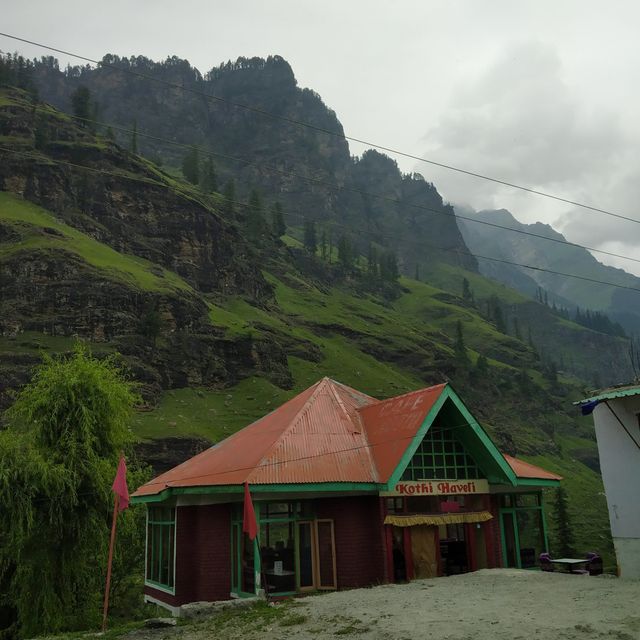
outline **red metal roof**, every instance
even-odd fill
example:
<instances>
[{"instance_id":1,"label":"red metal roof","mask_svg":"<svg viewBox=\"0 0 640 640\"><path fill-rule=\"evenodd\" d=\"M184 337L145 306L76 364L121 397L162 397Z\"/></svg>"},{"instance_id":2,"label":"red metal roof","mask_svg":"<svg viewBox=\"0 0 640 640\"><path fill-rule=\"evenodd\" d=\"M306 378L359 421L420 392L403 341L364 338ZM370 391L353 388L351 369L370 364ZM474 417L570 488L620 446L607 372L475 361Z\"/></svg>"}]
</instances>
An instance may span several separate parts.
<instances>
[{"instance_id":1,"label":"red metal roof","mask_svg":"<svg viewBox=\"0 0 640 640\"><path fill-rule=\"evenodd\" d=\"M328 378L323 379L293 398L271 413L214 446L143 485L133 495L140 496L156 494L169 487L185 487L251 484L288 484L338 482L361 483L383 483L388 481L428 413L447 385L442 384L381 401ZM555 475L511 457L505 456L517 476L530 478L557 479Z\"/></svg>"},{"instance_id":2,"label":"red metal roof","mask_svg":"<svg viewBox=\"0 0 640 640\"><path fill-rule=\"evenodd\" d=\"M361 409L360 414L365 424L373 458L382 481L387 481L395 470L407 448L430 410L446 386L446 384L440 384L432 387L412 392L383 401L373 403Z\"/></svg>"},{"instance_id":3,"label":"red metal roof","mask_svg":"<svg viewBox=\"0 0 640 640\"><path fill-rule=\"evenodd\" d=\"M269 414L216 445L142 486L134 495L155 494L170 486L199 486L249 484L317 483L324 482L378 482L378 478L368 445L367 437L358 413L358 408L378 401L360 392L327 378L323 379Z\"/></svg>"},{"instance_id":4,"label":"red metal roof","mask_svg":"<svg viewBox=\"0 0 640 640\"><path fill-rule=\"evenodd\" d=\"M549 480L563 480L562 476L549 472L542 468L506 454L502 454L518 478L523 478Z\"/></svg>"}]
</instances>

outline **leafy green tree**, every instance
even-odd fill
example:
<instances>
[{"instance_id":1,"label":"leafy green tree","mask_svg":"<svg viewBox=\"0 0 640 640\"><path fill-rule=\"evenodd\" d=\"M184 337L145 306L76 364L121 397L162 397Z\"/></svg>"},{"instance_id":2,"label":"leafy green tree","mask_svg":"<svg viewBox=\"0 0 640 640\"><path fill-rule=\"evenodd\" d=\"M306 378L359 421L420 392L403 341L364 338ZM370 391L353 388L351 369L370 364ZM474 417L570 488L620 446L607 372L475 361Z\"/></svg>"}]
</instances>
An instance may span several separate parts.
<instances>
[{"instance_id":1,"label":"leafy green tree","mask_svg":"<svg viewBox=\"0 0 640 640\"><path fill-rule=\"evenodd\" d=\"M193 145L183 159L182 166L182 171L183 175L187 181L195 185L199 184L200 176L200 164L199 151L197 147Z\"/></svg>"},{"instance_id":2,"label":"leafy green tree","mask_svg":"<svg viewBox=\"0 0 640 640\"><path fill-rule=\"evenodd\" d=\"M69 629L89 628L98 624L104 579L113 499L111 487L120 453L128 450L132 442L129 426L137 396L112 357L98 361L80 346L71 356L53 359L48 356L7 413L8 428L0 432L0 586L0 609L12 612L11 626L3 631L5 637L27 637ZM120 546L115 570L129 573L141 570L144 534L139 528L142 520L134 507L120 515ZM142 480L141 474L133 470L128 479L131 486ZM114 579L122 585L121 572Z\"/></svg>"},{"instance_id":3,"label":"leafy green tree","mask_svg":"<svg viewBox=\"0 0 640 640\"><path fill-rule=\"evenodd\" d=\"M148 306L141 316L138 329L140 333L151 341L154 347L157 343L157 339L160 335L162 327L162 318L156 306Z\"/></svg>"},{"instance_id":4,"label":"leafy green tree","mask_svg":"<svg viewBox=\"0 0 640 640\"><path fill-rule=\"evenodd\" d=\"M570 520L568 508L568 497L565 488L560 485L556 490L554 505L554 514L556 523L558 547L557 552L562 556L567 557L571 557L576 554L574 532Z\"/></svg>"},{"instance_id":5,"label":"leafy green tree","mask_svg":"<svg viewBox=\"0 0 640 640\"><path fill-rule=\"evenodd\" d=\"M206 193L212 193L218 190L217 178L214 161L210 155L207 155L203 164L202 173L200 180L201 189Z\"/></svg>"},{"instance_id":6,"label":"leafy green tree","mask_svg":"<svg viewBox=\"0 0 640 640\"><path fill-rule=\"evenodd\" d=\"M321 237L321 256L323 261L326 261L327 257L327 249L328 251L327 237L326 230L323 225Z\"/></svg>"},{"instance_id":7,"label":"leafy green tree","mask_svg":"<svg viewBox=\"0 0 640 640\"><path fill-rule=\"evenodd\" d=\"M272 204L271 213L271 223L272 231L275 236L279 238L286 234L287 229L286 224L284 220L284 214L280 202L276 202Z\"/></svg>"},{"instance_id":8,"label":"leafy green tree","mask_svg":"<svg viewBox=\"0 0 640 640\"><path fill-rule=\"evenodd\" d=\"M315 255L317 251L317 237L315 223L313 220L305 219L304 226L304 247L311 255Z\"/></svg>"},{"instance_id":9,"label":"leafy green tree","mask_svg":"<svg viewBox=\"0 0 640 640\"><path fill-rule=\"evenodd\" d=\"M91 119L92 114L91 99L91 94L89 89L85 85L81 85L71 94L71 102L74 115L78 118L85 120L82 123L83 126L88 126L88 120Z\"/></svg>"}]
</instances>

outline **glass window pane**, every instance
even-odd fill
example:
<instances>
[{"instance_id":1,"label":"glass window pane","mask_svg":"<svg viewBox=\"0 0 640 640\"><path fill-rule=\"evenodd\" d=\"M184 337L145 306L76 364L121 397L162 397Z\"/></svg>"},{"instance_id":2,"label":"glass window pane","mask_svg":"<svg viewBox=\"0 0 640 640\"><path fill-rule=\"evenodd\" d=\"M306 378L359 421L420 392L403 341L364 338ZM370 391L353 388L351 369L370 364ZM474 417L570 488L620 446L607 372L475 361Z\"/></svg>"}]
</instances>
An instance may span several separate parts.
<instances>
[{"instance_id":1,"label":"glass window pane","mask_svg":"<svg viewBox=\"0 0 640 640\"><path fill-rule=\"evenodd\" d=\"M295 543L294 530L295 522L277 522L261 525L262 540L266 540L265 532L268 527L268 542L262 547L262 558L263 570L266 580L269 593L275 593L295 591Z\"/></svg>"}]
</instances>

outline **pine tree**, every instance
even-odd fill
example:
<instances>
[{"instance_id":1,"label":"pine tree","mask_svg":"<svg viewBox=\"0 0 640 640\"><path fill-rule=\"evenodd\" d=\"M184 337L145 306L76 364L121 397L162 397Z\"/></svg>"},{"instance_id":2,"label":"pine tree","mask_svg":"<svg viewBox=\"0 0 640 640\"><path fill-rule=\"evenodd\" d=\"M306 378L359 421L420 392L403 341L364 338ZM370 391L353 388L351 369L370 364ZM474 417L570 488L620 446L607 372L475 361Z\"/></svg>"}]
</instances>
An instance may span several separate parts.
<instances>
[{"instance_id":1,"label":"pine tree","mask_svg":"<svg viewBox=\"0 0 640 640\"><path fill-rule=\"evenodd\" d=\"M304 247L311 255L315 255L317 251L317 239L315 223L314 221L309 219L305 219L304 226Z\"/></svg>"},{"instance_id":2,"label":"pine tree","mask_svg":"<svg viewBox=\"0 0 640 640\"><path fill-rule=\"evenodd\" d=\"M354 257L353 248L350 240L347 235L342 235L338 244L338 260L346 272L352 269L354 264Z\"/></svg>"},{"instance_id":3,"label":"pine tree","mask_svg":"<svg viewBox=\"0 0 640 640\"><path fill-rule=\"evenodd\" d=\"M513 317L514 332L515 339L522 340L522 337L520 332L519 321L517 317Z\"/></svg>"},{"instance_id":4,"label":"pine tree","mask_svg":"<svg viewBox=\"0 0 640 640\"><path fill-rule=\"evenodd\" d=\"M489 373L489 366L487 358L482 354L480 354L476 362L476 371L480 374L484 376Z\"/></svg>"},{"instance_id":5,"label":"pine tree","mask_svg":"<svg viewBox=\"0 0 640 640\"><path fill-rule=\"evenodd\" d=\"M557 530L558 544L557 552L564 557L570 557L575 556L575 540L570 520L568 508L568 499L565 488L560 485L556 491L555 502L554 507Z\"/></svg>"},{"instance_id":6,"label":"pine tree","mask_svg":"<svg viewBox=\"0 0 640 640\"><path fill-rule=\"evenodd\" d=\"M467 302L471 302L473 295L469 283L468 279L465 277L462 284L462 296L463 300Z\"/></svg>"},{"instance_id":7,"label":"pine tree","mask_svg":"<svg viewBox=\"0 0 640 640\"><path fill-rule=\"evenodd\" d=\"M248 236L255 241L260 241L264 231L265 224L262 201L259 192L255 189L253 189L250 194L247 212L247 228Z\"/></svg>"},{"instance_id":8,"label":"pine tree","mask_svg":"<svg viewBox=\"0 0 640 640\"><path fill-rule=\"evenodd\" d=\"M326 261L327 255L327 248L328 250L327 239L326 230L323 226L322 230L321 241L321 256L323 261Z\"/></svg>"},{"instance_id":9,"label":"pine tree","mask_svg":"<svg viewBox=\"0 0 640 640\"><path fill-rule=\"evenodd\" d=\"M199 149L194 145L185 156L182 165L182 171L183 175L187 181L195 185L199 184L200 171Z\"/></svg>"},{"instance_id":10,"label":"pine tree","mask_svg":"<svg viewBox=\"0 0 640 640\"><path fill-rule=\"evenodd\" d=\"M223 211L227 217L233 217L235 214L235 183L233 179L230 179L227 183L224 189L223 194Z\"/></svg>"},{"instance_id":11,"label":"pine tree","mask_svg":"<svg viewBox=\"0 0 640 640\"><path fill-rule=\"evenodd\" d=\"M378 252L371 242L368 247L367 262L367 271L368 275L374 279L378 277Z\"/></svg>"},{"instance_id":12,"label":"pine tree","mask_svg":"<svg viewBox=\"0 0 640 640\"><path fill-rule=\"evenodd\" d=\"M212 193L218 191L217 177L213 160L210 155L207 155L202 168L202 173L200 181L200 186L203 192L208 193Z\"/></svg>"},{"instance_id":13,"label":"pine tree","mask_svg":"<svg viewBox=\"0 0 640 640\"><path fill-rule=\"evenodd\" d=\"M459 319L456 324L456 336L454 346L454 350L456 358L459 362L464 364L468 364L469 360L463 334L463 328L462 324Z\"/></svg>"},{"instance_id":14,"label":"pine tree","mask_svg":"<svg viewBox=\"0 0 640 640\"><path fill-rule=\"evenodd\" d=\"M131 139L131 143L130 150L132 154L138 154L137 137L137 121L138 120L134 119L133 123Z\"/></svg>"},{"instance_id":15,"label":"pine tree","mask_svg":"<svg viewBox=\"0 0 640 640\"><path fill-rule=\"evenodd\" d=\"M275 236L279 238L286 234L286 230L287 231L282 208L281 204L279 202L275 202L272 206L271 212L272 226L272 231Z\"/></svg>"},{"instance_id":16,"label":"pine tree","mask_svg":"<svg viewBox=\"0 0 640 640\"><path fill-rule=\"evenodd\" d=\"M91 105L91 94L89 89L85 85L81 85L71 94L71 102L74 115L78 118L83 120L82 126L88 127L89 123L87 122L91 117L92 112Z\"/></svg>"}]
</instances>

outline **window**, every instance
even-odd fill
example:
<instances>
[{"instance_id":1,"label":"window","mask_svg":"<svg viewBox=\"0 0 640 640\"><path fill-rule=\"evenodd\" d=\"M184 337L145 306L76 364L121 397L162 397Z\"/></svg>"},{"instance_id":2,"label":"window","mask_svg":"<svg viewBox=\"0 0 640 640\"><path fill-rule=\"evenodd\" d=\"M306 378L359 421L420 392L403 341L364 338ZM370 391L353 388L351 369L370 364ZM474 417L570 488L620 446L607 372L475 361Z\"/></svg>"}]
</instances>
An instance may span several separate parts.
<instances>
[{"instance_id":1,"label":"window","mask_svg":"<svg viewBox=\"0 0 640 640\"><path fill-rule=\"evenodd\" d=\"M402 477L403 480L409 481L438 479L440 480L477 479L481 477L479 470L471 456L467 454L451 429L442 428L434 425L429 431L417 449Z\"/></svg>"},{"instance_id":2,"label":"window","mask_svg":"<svg viewBox=\"0 0 640 640\"><path fill-rule=\"evenodd\" d=\"M175 580L174 570L175 564L175 507L148 507L147 532L146 582L152 585L170 590L174 590Z\"/></svg>"}]
</instances>

